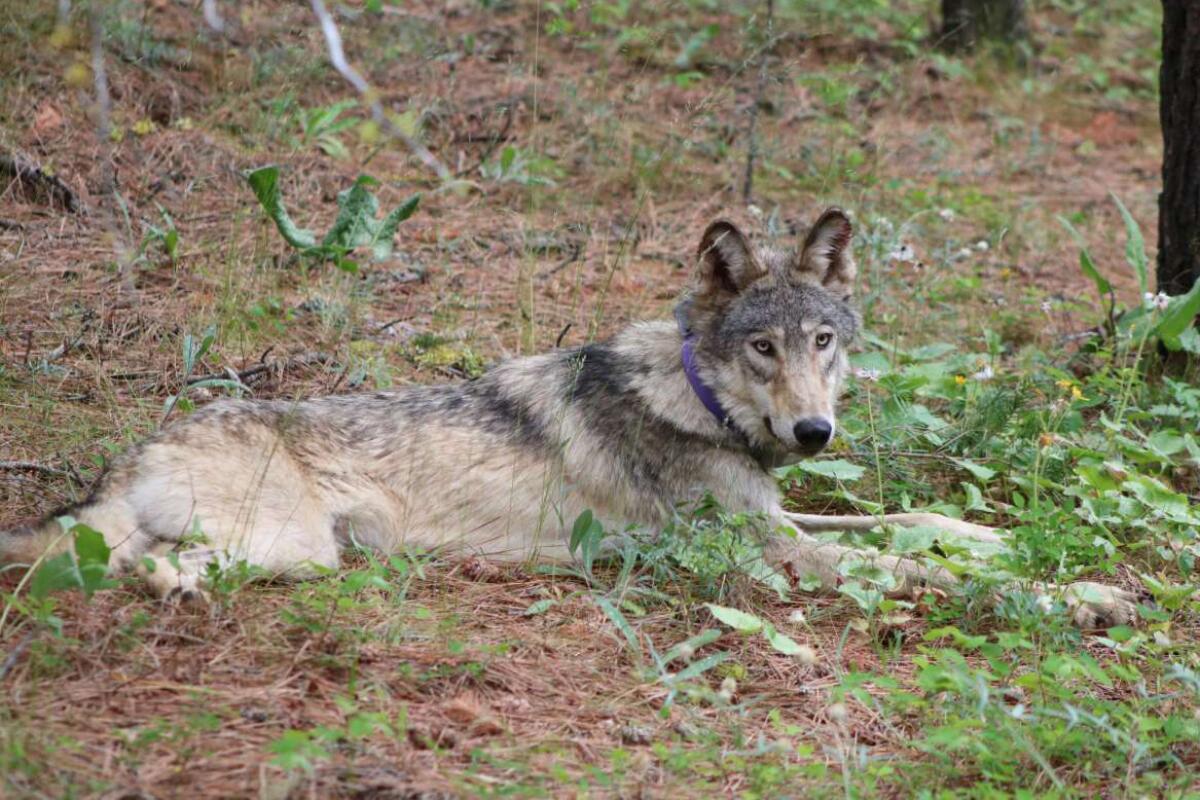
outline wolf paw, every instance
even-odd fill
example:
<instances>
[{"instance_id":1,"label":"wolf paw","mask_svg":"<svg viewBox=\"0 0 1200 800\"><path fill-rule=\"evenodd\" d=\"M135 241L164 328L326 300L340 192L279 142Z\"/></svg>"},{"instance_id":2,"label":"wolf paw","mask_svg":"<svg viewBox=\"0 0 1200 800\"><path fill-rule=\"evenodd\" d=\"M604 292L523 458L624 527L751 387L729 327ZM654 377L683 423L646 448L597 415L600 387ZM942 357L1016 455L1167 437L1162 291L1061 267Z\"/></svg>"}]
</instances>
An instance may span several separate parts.
<instances>
[{"instance_id":1,"label":"wolf paw","mask_svg":"<svg viewBox=\"0 0 1200 800\"><path fill-rule=\"evenodd\" d=\"M1137 617L1138 596L1129 591L1099 583L1087 581L1082 581L1067 585L1063 590L1063 599L1066 603L1076 626L1084 630L1094 630L1129 624L1135 621Z\"/></svg>"},{"instance_id":2,"label":"wolf paw","mask_svg":"<svg viewBox=\"0 0 1200 800\"><path fill-rule=\"evenodd\" d=\"M180 607L204 607L210 603L211 599L207 592L197 586L186 586L180 585L171 588L163 597L162 601L164 605Z\"/></svg>"}]
</instances>

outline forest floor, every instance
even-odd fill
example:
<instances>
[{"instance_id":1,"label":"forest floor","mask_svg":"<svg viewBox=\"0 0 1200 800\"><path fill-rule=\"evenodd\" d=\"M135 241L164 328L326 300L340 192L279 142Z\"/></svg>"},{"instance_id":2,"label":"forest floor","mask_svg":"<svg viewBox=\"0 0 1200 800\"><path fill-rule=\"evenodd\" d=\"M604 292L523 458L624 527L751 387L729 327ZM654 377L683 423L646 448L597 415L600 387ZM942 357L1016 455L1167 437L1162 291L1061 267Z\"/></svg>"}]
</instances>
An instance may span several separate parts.
<instances>
[{"instance_id":1,"label":"forest floor","mask_svg":"<svg viewBox=\"0 0 1200 800\"><path fill-rule=\"evenodd\" d=\"M226 33L207 28L198 2L118 0L99 21L111 106L101 135L87 14L57 28L51 4L7 4L0 12L0 156L17 154L48 177L25 182L0 174L0 529L81 499L109 457L159 427L174 395L177 415L229 390L189 386L197 376L238 377L257 398L289 398L471 378L496 360L607 336L631 320L669 316L705 224L721 215L786 244L828 204L853 211L868 339L857 363L869 365L934 344L950 389L983 358L1033 403L1054 377L1105 393L1078 354L1102 307L1061 216L1078 231L1122 307L1142 303L1116 195L1140 225L1153 258L1161 149L1157 112L1157 4L1034 2L1031 51L960 58L936 50L927 2L778 2L764 69L761 8L734 4L477 2L332 3L348 52L390 113L456 174L448 187L374 124L354 91L332 68L308 3L225 3ZM300 585L228 585L210 607L161 607L132 579L88 597L71 591L32 603L18 571L0 573L0 797L829 796L1000 795L1015 791L1098 796L1196 790L1195 699L1150 689L1197 667L1195 607L1160 597L1157 627L1084 637L1055 622L1021 637L962 597L927 598L901 616L845 597L786 597L731 573L710 585L675 561L638 575L667 599L634 601L604 568L593 581L413 553L384 563L352 555L343 575ZM984 521L1012 522L1023 484L1002 474L1021 459L993 443L1036 440L1017 409L990 430L971 403L942 395L921 400L975 445L971 452L911 436L877 473L878 441L854 410L838 457L868 466L865 476L792 481L790 498L807 511L880 496L893 508L951 502ZM389 259L350 271L295 254L260 208L242 175L264 164L279 164L284 201L298 225L324 232L337 214L336 195L367 173L384 210L422 193ZM747 608L814 651L814 664L732 631L695 649L695 674L682 681L659 656L717 624L704 602ZM1092 563L1099 579L1133 586L1140 572L1166 578L1153 553L1186 533L1187 525L1123 534ZM1184 496L1200 494L1183 433L1159 462L1126 457ZM1048 492L1069 498L1078 452L1066 449ZM758 155L750 204L741 195L754 107ZM213 342L189 373L184 351L211 332ZM1186 586L1188 565L1179 555L1169 579ZM968 475L947 461L953 456L982 466ZM1080 437L1100 414L1081 410Z\"/></svg>"}]
</instances>

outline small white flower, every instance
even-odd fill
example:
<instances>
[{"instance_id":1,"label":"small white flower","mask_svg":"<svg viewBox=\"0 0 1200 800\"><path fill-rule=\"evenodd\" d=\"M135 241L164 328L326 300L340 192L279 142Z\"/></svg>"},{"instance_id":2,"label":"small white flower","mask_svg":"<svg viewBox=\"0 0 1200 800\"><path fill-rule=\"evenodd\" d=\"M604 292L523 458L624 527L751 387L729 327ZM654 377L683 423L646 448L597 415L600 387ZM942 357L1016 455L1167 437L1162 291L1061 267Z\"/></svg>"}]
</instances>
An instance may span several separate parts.
<instances>
[{"instance_id":1,"label":"small white flower","mask_svg":"<svg viewBox=\"0 0 1200 800\"><path fill-rule=\"evenodd\" d=\"M1053 306L1052 302L1049 300L1044 300L1041 304L1041 308L1042 312L1047 314L1051 313Z\"/></svg>"},{"instance_id":2,"label":"small white flower","mask_svg":"<svg viewBox=\"0 0 1200 800\"><path fill-rule=\"evenodd\" d=\"M837 702L827 707L826 712L827 716L833 721L839 723L845 722L848 717L848 709L843 703Z\"/></svg>"},{"instance_id":3,"label":"small white flower","mask_svg":"<svg viewBox=\"0 0 1200 800\"><path fill-rule=\"evenodd\" d=\"M795 624L804 624L806 621L806 616L803 610L799 608L796 608L788 616L788 622Z\"/></svg>"},{"instance_id":4,"label":"small white flower","mask_svg":"<svg viewBox=\"0 0 1200 800\"><path fill-rule=\"evenodd\" d=\"M690 660L695 653L695 649L690 643L685 642L678 646L679 657L685 660Z\"/></svg>"},{"instance_id":5,"label":"small white flower","mask_svg":"<svg viewBox=\"0 0 1200 800\"><path fill-rule=\"evenodd\" d=\"M994 376L994 371L990 365L986 365L981 369L970 376L974 380L982 382L991 380Z\"/></svg>"},{"instance_id":6,"label":"small white flower","mask_svg":"<svg viewBox=\"0 0 1200 800\"><path fill-rule=\"evenodd\" d=\"M720 690L722 694L727 694L731 696L737 692L737 680L731 676L724 679L721 684Z\"/></svg>"},{"instance_id":7,"label":"small white flower","mask_svg":"<svg viewBox=\"0 0 1200 800\"><path fill-rule=\"evenodd\" d=\"M960 249L957 253L958 258L963 259L970 257L972 254L972 249L964 247Z\"/></svg>"},{"instance_id":8,"label":"small white flower","mask_svg":"<svg viewBox=\"0 0 1200 800\"><path fill-rule=\"evenodd\" d=\"M1043 613L1049 613L1052 611L1054 603L1053 599L1049 595L1041 594L1036 597L1036 603Z\"/></svg>"},{"instance_id":9,"label":"small white flower","mask_svg":"<svg viewBox=\"0 0 1200 800\"><path fill-rule=\"evenodd\" d=\"M1015 719L1019 720L1024 718L1026 714L1026 707L1024 703L1019 703L1013 707L1009 713Z\"/></svg>"},{"instance_id":10,"label":"small white flower","mask_svg":"<svg viewBox=\"0 0 1200 800\"><path fill-rule=\"evenodd\" d=\"M979 240L974 246L974 250L981 252L987 252L990 248L989 243L985 240Z\"/></svg>"},{"instance_id":11,"label":"small white flower","mask_svg":"<svg viewBox=\"0 0 1200 800\"><path fill-rule=\"evenodd\" d=\"M761 208L754 204L751 204L746 208L750 215L760 220L763 216L763 212Z\"/></svg>"},{"instance_id":12,"label":"small white flower","mask_svg":"<svg viewBox=\"0 0 1200 800\"><path fill-rule=\"evenodd\" d=\"M1150 298L1149 303L1153 308L1159 311L1163 311L1169 306L1170 300L1169 296L1164 293L1160 292Z\"/></svg>"},{"instance_id":13,"label":"small white flower","mask_svg":"<svg viewBox=\"0 0 1200 800\"><path fill-rule=\"evenodd\" d=\"M868 368L857 368L854 373L857 378L865 381L874 382L880 378L881 374L880 370ZM801 614L801 619L803 619L803 612L797 612Z\"/></svg>"},{"instance_id":14,"label":"small white flower","mask_svg":"<svg viewBox=\"0 0 1200 800\"><path fill-rule=\"evenodd\" d=\"M1171 645L1171 640L1168 634L1163 631L1155 631L1153 634L1153 639L1158 645L1166 647Z\"/></svg>"},{"instance_id":15,"label":"small white flower","mask_svg":"<svg viewBox=\"0 0 1200 800\"><path fill-rule=\"evenodd\" d=\"M938 211L938 216L943 220L949 222L954 220L956 216L955 212L949 208L944 208Z\"/></svg>"},{"instance_id":16,"label":"small white flower","mask_svg":"<svg viewBox=\"0 0 1200 800\"><path fill-rule=\"evenodd\" d=\"M908 263L913 262L916 258L915 250L908 243L902 243L888 254L888 260L904 263Z\"/></svg>"}]
</instances>

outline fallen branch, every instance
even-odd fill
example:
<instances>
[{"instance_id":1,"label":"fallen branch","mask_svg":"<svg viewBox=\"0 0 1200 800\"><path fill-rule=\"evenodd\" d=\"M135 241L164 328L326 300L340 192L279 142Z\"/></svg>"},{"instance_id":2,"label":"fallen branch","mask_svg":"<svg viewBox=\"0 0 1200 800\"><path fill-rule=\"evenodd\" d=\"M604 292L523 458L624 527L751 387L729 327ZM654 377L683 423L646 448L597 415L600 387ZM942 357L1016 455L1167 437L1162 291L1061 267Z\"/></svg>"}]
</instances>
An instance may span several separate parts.
<instances>
[{"instance_id":1,"label":"fallen branch","mask_svg":"<svg viewBox=\"0 0 1200 800\"><path fill-rule=\"evenodd\" d=\"M261 361L242 370L235 372L231 369L216 373L189 377L185 383L190 385L209 380L236 378L237 382L245 384L250 380L270 371L281 373L296 367L327 363L333 359L330 355L322 352L310 352L282 360L277 360L273 362Z\"/></svg>"},{"instance_id":2,"label":"fallen branch","mask_svg":"<svg viewBox=\"0 0 1200 800\"><path fill-rule=\"evenodd\" d=\"M341 76L356 89L371 110L372 119L389 135L399 140L443 181L450 181L454 177L445 165L420 141L400 128L387 116L377 94L362 75L349 64L345 55L341 36L335 21L322 0L311 0L311 6L319 21L327 44L331 63Z\"/></svg>"},{"instance_id":3,"label":"fallen branch","mask_svg":"<svg viewBox=\"0 0 1200 800\"><path fill-rule=\"evenodd\" d=\"M74 478L70 472L36 462L30 461L13 460L15 461L0 461L0 471L29 472L34 472L45 475L56 477Z\"/></svg>"},{"instance_id":4,"label":"fallen branch","mask_svg":"<svg viewBox=\"0 0 1200 800\"><path fill-rule=\"evenodd\" d=\"M31 199L46 197L51 204L57 204L72 213L78 213L82 206L76 194L61 179L44 171L40 166L17 154L0 155L0 173L16 183L22 194Z\"/></svg>"}]
</instances>

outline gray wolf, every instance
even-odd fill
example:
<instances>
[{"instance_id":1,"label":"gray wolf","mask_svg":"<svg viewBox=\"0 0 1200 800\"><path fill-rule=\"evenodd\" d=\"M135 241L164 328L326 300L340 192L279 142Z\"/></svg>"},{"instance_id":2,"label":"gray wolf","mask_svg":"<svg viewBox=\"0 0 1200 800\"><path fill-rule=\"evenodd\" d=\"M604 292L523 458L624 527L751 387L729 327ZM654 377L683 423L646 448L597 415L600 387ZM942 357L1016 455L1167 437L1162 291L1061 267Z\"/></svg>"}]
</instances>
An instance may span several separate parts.
<instances>
[{"instance_id":1,"label":"gray wolf","mask_svg":"<svg viewBox=\"0 0 1200 800\"><path fill-rule=\"evenodd\" d=\"M762 513L767 562L797 580L816 577L824 587L836 587L844 559L871 557L897 575L897 591L954 582L948 573L911 560L863 553L817 540L810 531L930 523L950 535L1001 543L999 532L937 515L823 518L787 513L771 468L818 453L835 435L835 407L848 367L847 353L861 323L851 304L855 275L849 216L833 207L821 214L796 250L754 246L732 222L716 221L702 234L693 281L676 308L674 320L635 324L607 341L504 362L475 381L293 402L233 400L215 402L168 427L117 458L90 498L70 511L78 520L104 533L115 569L136 568L156 594L171 600L201 597L203 567L211 561L245 561L278 576L298 578L338 565L340 550L352 544L389 552L404 547L451 549L496 559L567 559L570 525L587 508L612 531L662 528L679 506L709 491L726 510ZM1130 620L1132 597L1099 584L1076 584L1063 591L1081 626ZM32 561L63 537L54 520L0 538L0 555L10 561ZM201 531L203 546L170 554Z\"/></svg>"}]
</instances>

